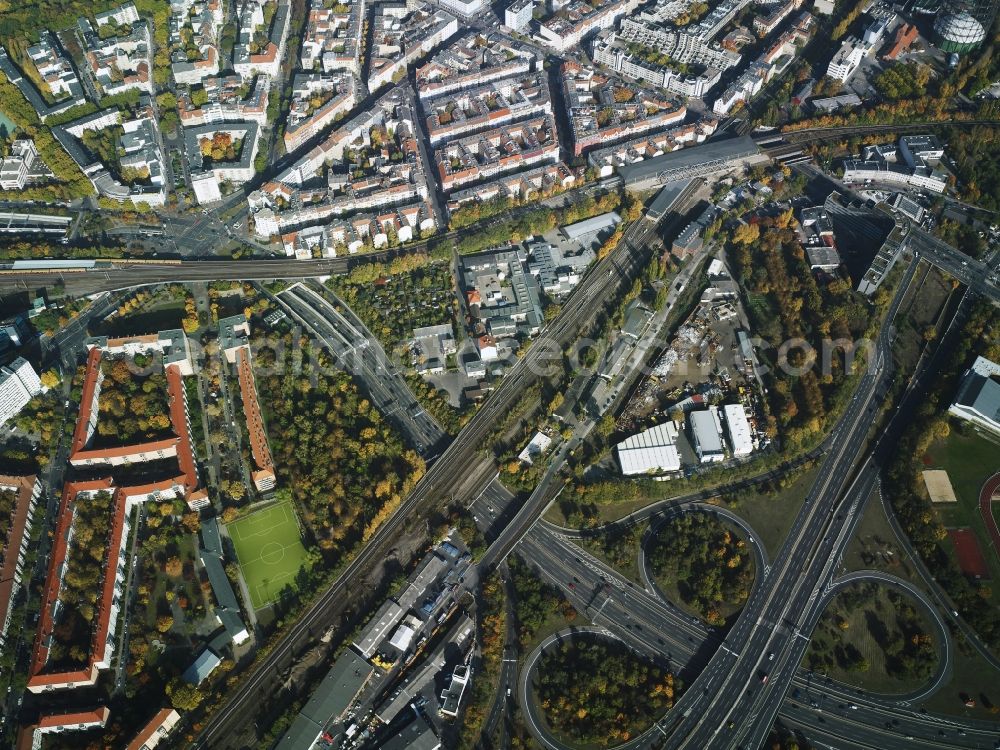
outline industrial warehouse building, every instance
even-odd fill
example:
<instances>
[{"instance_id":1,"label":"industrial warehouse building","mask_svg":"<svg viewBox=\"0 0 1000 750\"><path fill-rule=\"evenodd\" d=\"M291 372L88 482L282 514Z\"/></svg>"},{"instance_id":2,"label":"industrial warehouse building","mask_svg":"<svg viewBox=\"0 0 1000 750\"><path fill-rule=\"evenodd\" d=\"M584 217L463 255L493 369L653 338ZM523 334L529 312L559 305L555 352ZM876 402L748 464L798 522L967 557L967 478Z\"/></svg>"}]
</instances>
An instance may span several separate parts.
<instances>
[{"instance_id":1,"label":"industrial warehouse building","mask_svg":"<svg viewBox=\"0 0 1000 750\"><path fill-rule=\"evenodd\" d=\"M623 475L630 476L653 473L660 474L679 470L681 464L676 444L678 433L675 426L671 421L648 429L619 443L616 448Z\"/></svg>"},{"instance_id":2,"label":"industrial warehouse building","mask_svg":"<svg viewBox=\"0 0 1000 750\"><path fill-rule=\"evenodd\" d=\"M310 750L322 734L327 725L340 720L374 673L374 667L349 647L336 661L277 746L276 750Z\"/></svg>"},{"instance_id":3,"label":"industrial warehouse building","mask_svg":"<svg viewBox=\"0 0 1000 750\"><path fill-rule=\"evenodd\" d=\"M723 408L727 432L733 455L737 457L746 456L753 452L754 447L750 425L744 408L742 404L727 404Z\"/></svg>"},{"instance_id":4,"label":"industrial warehouse building","mask_svg":"<svg viewBox=\"0 0 1000 750\"><path fill-rule=\"evenodd\" d=\"M717 462L725 459L725 452L722 437L722 430L717 407L713 406L705 410L693 411L689 414L689 423L692 441L699 459L701 463Z\"/></svg>"}]
</instances>

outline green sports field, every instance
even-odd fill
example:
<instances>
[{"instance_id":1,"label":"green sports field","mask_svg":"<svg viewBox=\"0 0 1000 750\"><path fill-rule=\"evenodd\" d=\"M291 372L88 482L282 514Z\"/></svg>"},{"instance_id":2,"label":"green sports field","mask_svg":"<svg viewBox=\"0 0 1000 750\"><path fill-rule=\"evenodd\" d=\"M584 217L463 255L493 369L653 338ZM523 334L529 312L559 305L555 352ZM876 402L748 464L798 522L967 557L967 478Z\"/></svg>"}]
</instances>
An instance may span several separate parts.
<instances>
[{"instance_id":1,"label":"green sports field","mask_svg":"<svg viewBox=\"0 0 1000 750\"><path fill-rule=\"evenodd\" d=\"M228 532L234 544L239 563L255 609L261 608L274 601L283 587L289 584L295 587L294 579L305 560L306 553L301 541L298 524L291 502L284 502L252 513L228 525Z\"/></svg>"}]
</instances>

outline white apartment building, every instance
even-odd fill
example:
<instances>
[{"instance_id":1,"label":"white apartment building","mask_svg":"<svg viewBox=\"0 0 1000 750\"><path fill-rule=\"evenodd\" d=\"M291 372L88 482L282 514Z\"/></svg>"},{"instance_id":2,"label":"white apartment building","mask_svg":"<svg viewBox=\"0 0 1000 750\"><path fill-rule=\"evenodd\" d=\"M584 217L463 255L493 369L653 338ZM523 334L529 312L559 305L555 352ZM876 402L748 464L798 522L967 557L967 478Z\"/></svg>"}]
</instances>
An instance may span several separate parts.
<instances>
[{"instance_id":1,"label":"white apartment building","mask_svg":"<svg viewBox=\"0 0 1000 750\"><path fill-rule=\"evenodd\" d=\"M846 83L856 71L869 49L865 43L853 36L847 38L842 44L840 49L830 62L827 69L827 76L842 83Z\"/></svg>"},{"instance_id":2,"label":"white apartment building","mask_svg":"<svg viewBox=\"0 0 1000 750\"><path fill-rule=\"evenodd\" d=\"M19 357L5 367L0 368L0 425L2 425L21 411L35 395L41 393L42 389L39 377L30 364L24 358Z\"/></svg>"},{"instance_id":3,"label":"white apartment building","mask_svg":"<svg viewBox=\"0 0 1000 750\"><path fill-rule=\"evenodd\" d=\"M521 31L527 27L531 20L534 7L534 0L514 0L505 8L504 23L508 28L517 31Z\"/></svg>"}]
</instances>

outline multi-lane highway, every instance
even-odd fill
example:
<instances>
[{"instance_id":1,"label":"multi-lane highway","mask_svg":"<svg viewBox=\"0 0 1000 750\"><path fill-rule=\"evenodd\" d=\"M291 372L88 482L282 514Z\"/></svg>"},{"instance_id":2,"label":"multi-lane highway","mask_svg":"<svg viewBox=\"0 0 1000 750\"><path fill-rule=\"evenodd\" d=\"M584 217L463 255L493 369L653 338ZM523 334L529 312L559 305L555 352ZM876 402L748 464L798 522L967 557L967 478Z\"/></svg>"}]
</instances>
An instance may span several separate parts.
<instances>
[{"instance_id":1,"label":"multi-lane highway","mask_svg":"<svg viewBox=\"0 0 1000 750\"><path fill-rule=\"evenodd\" d=\"M597 626L607 629L633 648L649 657L667 660L686 685L692 682L720 646L719 633L649 591L629 581L543 522L532 529L517 549L525 558L533 561L542 575L559 588L576 607ZM960 721L917 711L913 703L914 695L878 696L800 669L793 671L788 694L784 698L779 712L783 723L819 740L826 736L838 738L829 746L839 748L884 748L891 750L952 747L990 748L997 737L996 726L988 722ZM527 723L534 731L545 724L524 688L530 686L531 675L521 673L519 702L526 716L536 716ZM561 750L570 750L547 732L535 733L546 746ZM841 581L824 588L818 607L820 611L838 590ZM663 737L657 731L623 747L645 747ZM734 727L723 726L720 736L731 737L740 721L734 720ZM926 598L911 589L907 592L917 597L917 605L927 608Z\"/></svg>"}]
</instances>

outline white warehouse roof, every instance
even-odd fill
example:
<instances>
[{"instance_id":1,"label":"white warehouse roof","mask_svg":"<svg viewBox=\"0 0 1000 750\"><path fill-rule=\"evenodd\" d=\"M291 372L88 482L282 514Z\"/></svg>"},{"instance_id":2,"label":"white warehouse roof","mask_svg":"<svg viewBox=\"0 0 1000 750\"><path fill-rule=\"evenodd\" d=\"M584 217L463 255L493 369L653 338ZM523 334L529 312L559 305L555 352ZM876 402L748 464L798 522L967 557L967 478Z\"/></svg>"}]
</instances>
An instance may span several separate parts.
<instances>
[{"instance_id":1,"label":"white warehouse roof","mask_svg":"<svg viewBox=\"0 0 1000 750\"><path fill-rule=\"evenodd\" d=\"M715 406L708 409L690 412L689 417L690 424L693 435L696 451L703 462L711 460L720 460L725 455L722 441L721 426L718 415L718 410Z\"/></svg>"},{"instance_id":2,"label":"white warehouse roof","mask_svg":"<svg viewBox=\"0 0 1000 750\"><path fill-rule=\"evenodd\" d=\"M680 470L680 460L676 446L677 431L673 423L668 422L648 429L621 442L616 447L623 475L627 476L645 474L651 472L660 473Z\"/></svg>"},{"instance_id":3,"label":"white warehouse roof","mask_svg":"<svg viewBox=\"0 0 1000 750\"><path fill-rule=\"evenodd\" d=\"M562 231L568 240L578 240L614 227L621 222L621 218L616 212L607 212L579 222L562 227Z\"/></svg>"},{"instance_id":4,"label":"white warehouse roof","mask_svg":"<svg viewBox=\"0 0 1000 750\"><path fill-rule=\"evenodd\" d=\"M390 640L390 645L402 652L406 651L412 641L415 634L414 629L405 624L400 625Z\"/></svg>"},{"instance_id":5,"label":"white warehouse roof","mask_svg":"<svg viewBox=\"0 0 1000 750\"><path fill-rule=\"evenodd\" d=\"M750 427L743 404L728 404L723 407L727 432L734 456L742 456L749 455L753 450L753 444Z\"/></svg>"}]
</instances>

